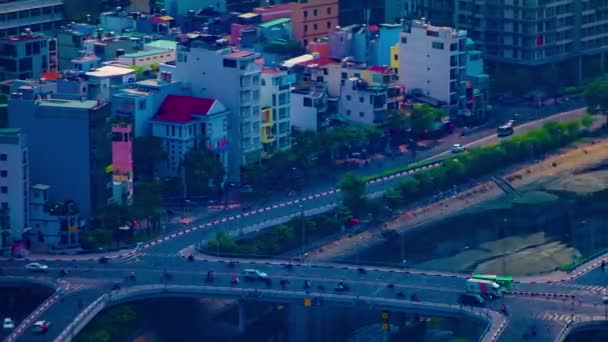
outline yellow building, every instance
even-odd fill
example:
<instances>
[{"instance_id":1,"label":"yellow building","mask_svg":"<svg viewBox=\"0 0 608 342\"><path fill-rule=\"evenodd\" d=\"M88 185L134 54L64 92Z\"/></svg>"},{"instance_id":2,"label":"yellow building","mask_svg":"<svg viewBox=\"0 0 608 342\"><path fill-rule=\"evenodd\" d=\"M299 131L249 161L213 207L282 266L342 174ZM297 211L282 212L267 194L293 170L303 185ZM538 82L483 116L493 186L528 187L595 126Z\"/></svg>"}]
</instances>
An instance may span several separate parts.
<instances>
[{"instance_id":1,"label":"yellow building","mask_svg":"<svg viewBox=\"0 0 608 342\"><path fill-rule=\"evenodd\" d=\"M390 48L391 63L390 66L395 72L398 76L399 62L399 44L396 44Z\"/></svg>"},{"instance_id":2,"label":"yellow building","mask_svg":"<svg viewBox=\"0 0 608 342\"><path fill-rule=\"evenodd\" d=\"M261 109L262 114L261 131L261 139L263 150L262 157L270 157L275 151L275 142L276 138L275 133L275 121L273 116L273 112L271 107L265 107Z\"/></svg>"}]
</instances>

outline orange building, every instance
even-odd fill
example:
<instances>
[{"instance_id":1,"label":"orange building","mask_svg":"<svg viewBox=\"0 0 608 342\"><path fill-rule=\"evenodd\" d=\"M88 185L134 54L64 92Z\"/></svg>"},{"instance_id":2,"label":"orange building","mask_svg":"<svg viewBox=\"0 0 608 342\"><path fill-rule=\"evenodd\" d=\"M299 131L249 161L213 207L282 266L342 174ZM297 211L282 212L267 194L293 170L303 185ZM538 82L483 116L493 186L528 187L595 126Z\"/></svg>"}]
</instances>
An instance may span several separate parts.
<instances>
[{"instance_id":1,"label":"orange building","mask_svg":"<svg viewBox=\"0 0 608 342\"><path fill-rule=\"evenodd\" d=\"M291 16L292 20L293 39L300 41L305 47L309 43L319 38L328 36L329 31L338 24L338 0L296 0L292 5L292 12Z\"/></svg>"}]
</instances>

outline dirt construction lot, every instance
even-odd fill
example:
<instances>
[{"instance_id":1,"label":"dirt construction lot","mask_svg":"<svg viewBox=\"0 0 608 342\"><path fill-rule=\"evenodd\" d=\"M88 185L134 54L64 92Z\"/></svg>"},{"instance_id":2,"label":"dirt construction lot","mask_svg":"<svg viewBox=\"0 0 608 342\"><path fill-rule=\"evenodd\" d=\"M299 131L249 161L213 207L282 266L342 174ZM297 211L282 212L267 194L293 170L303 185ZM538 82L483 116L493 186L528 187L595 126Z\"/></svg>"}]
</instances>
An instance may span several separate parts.
<instances>
[{"instance_id":1,"label":"dirt construction lot","mask_svg":"<svg viewBox=\"0 0 608 342\"><path fill-rule=\"evenodd\" d=\"M502 176L516 189L548 177L571 174L576 171L596 165L608 159L608 139L597 139L593 141L581 143L575 146L563 149L558 153L549 156L543 160L536 163L527 165L514 171L507 172ZM411 208L398 217L386 223L386 228L397 230L401 232L439 221L459 213L468 208L499 197L505 193L493 182L489 181L478 185L471 189L455 196L423 207ZM366 249L375 244L381 243L383 239L380 229L366 231L354 236L348 236L314 251L309 252L306 261L338 259L351 255L357 250Z\"/></svg>"}]
</instances>

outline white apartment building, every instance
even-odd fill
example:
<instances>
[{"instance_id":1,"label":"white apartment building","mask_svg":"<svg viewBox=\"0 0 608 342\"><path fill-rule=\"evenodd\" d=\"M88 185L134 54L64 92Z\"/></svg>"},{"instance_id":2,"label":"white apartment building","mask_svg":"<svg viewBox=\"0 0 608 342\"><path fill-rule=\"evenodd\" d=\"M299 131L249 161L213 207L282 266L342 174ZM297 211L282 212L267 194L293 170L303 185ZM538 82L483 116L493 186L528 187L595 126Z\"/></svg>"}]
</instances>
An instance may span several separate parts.
<instances>
[{"instance_id":1,"label":"white apartment building","mask_svg":"<svg viewBox=\"0 0 608 342\"><path fill-rule=\"evenodd\" d=\"M383 86L376 86L370 85L360 78L352 77L343 82L340 100L340 111L346 120L356 123L371 125L377 125L385 122L387 115L387 87Z\"/></svg>"},{"instance_id":2,"label":"white apartment building","mask_svg":"<svg viewBox=\"0 0 608 342\"><path fill-rule=\"evenodd\" d=\"M27 142L25 134L20 129L0 129L0 254L7 251L11 246L13 242L21 241L25 229L29 222L28 207L29 175L28 152Z\"/></svg>"},{"instance_id":3,"label":"white apartment building","mask_svg":"<svg viewBox=\"0 0 608 342\"><path fill-rule=\"evenodd\" d=\"M289 75L284 71L271 68L266 68L262 70L261 78L260 97L260 105L262 109L262 141L265 154L271 154L276 151L291 148L291 83Z\"/></svg>"},{"instance_id":4,"label":"white apartment building","mask_svg":"<svg viewBox=\"0 0 608 342\"><path fill-rule=\"evenodd\" d=\"M181 81L185 87L190 89L192 96L216 99L225 105L231 112L228 122L228 141L230 145L228 177L228 181L240 183L240 166L260 161L262 151L260 117L260 82L261 68L255 61L260 58L259 54L249 51L240 51L228 46L228 42L218 36L204 34L193 37L183 37L177 47L177 56L174 80Z\"/></svg>"},{"instance_id":5,"label":"white apartment building","mask_svg":"<svg viewBox=\"0 0 608 342\"><path fill-rule=\"evenodd\" d=\"M29 28L34 32L49 32L58 29L64 20L64 7L63 0L0 0L0 37L12 36L20 34L24 29Z\"/></svg>"},{"instance_id":6,"label":"white apartment building","mask_svg":"<svg viewBox=\"0 0 608 342\"><path fill-rule=\"evenodd\" d=\"M400 34L399 55L399 81L407 87L409 93L423 95L444 102L450 106L450 112L454 113L464 109L466 60L466 41L467 35L466 31L445 27L436 27L423 20L413 20L404 24L404 31Z\"/></svg>"}]
</instances>

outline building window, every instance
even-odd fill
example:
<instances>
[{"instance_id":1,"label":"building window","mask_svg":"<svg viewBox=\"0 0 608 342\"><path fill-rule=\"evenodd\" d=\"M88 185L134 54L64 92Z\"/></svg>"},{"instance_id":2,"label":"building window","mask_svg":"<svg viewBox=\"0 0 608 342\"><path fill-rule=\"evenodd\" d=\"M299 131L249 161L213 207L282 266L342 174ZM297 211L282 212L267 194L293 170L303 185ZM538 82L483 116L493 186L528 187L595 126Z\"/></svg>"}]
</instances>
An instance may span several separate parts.
<instances>
[{"instance_id":1,"label":"building window","mask_svg":"<svg viewBox=\"0 0 608 342\"><path fill-rule=\"evenodd\" d=\"M440 42L432 42L432 48L435 49L439 49L443 50L444 48L444 44Z\"/></svg>"},{"instance_id":2,"label":"building window","mask_svg":"<svg viewBox=\"0 0 608 342\"><path fill-rule=\"evenodd\" d=\"M9 208L9 206L8 202L2 202L1 206L3 210L4 209L5 210Z\"/></svg>"},{"instance_id":3,"label":"building window","mask_svg":"<svg viewBox=\"0 0 608 342\"><path fill-rule=\"evenodd\" d=\"M317 9L313 9L313 16L317 16L318 14L318 10Z\"/></svg>"},{"instance_id":4,"label":"building window","mask_svg":"<svg viewBox=\"0 0 608 342\"><path fill-rule=\"evenodd\" d=\"M347 95L346 98L348 101L351 101L351 97L352 99L351 95Z\"/></svg>"},{"instance_id":5,"label":"building window","mask_svg":"<svg viewBox=\"0 0 608 342\"><path fill-rule=\"evenodd\" d=\"M1 187L0 188L0 193L6 194L8 192L8 188L7 186L3 186Z\"/></svg>"},{"instance_id":6,"label":"building window","mask_svg":"<svg viewBox=\"0 0 608 342\"><path fill-rule=\"evenodd\" d=\"M365 116L364 112L359 112L360 117L364 117Z\"/></svg>"},{"instance_id":7,"label":"building window","mask_svg":"<svg viewBox=\"0 0 608 342\"><path fill-rule=\"evenodd\" d=\"M401 37L401 43L403 44L407 44L407 37Z\"/></svg>"},{"instance_id":8,"label":"building window","mask_svg":"<svg viewBox=\"0 0 608 342\"><path fill-rule=\"evenodd\" d=\"M305 18L309 17L308 16L308 13L305 9L303 12L304 19Z\"/></svg>"},{"instance_id":9,"label":"building window","mask_svg":"<svg viewBox=\"0 0 608 342\"><path fill-rule=\"evenodd\" d=\"M439 36L438 31L434 31L428 30L426 32L427 36L437 37Z\"/></svg>"},{"instance_id":10,"label":"building window","mask_svg":"<svg viewBox=\"0 0 608 342\"><path fill-rule=\"evenodd\" d=\"M306 96L303 100L303 106L306 107L312 107L312 99L307 97Z\"/></svg>"},{"instance_id":11,"label":"building window","mask_svg":"<svg viewBox=\"0 0 608 342\"><path fill-rule=\"evenodd\" d=\"M307 32L308 30L308 25L304 25L304 32Z\"/></svg>"},{"instance_id":12,"label":"building window","mask_svg":"<svg viewBox=\"0 0 608 342\"><path fill-rule=\"evenodd\" d=\"M7 159L7 154L0 154L0 161L6 161Z\"/></svg>"},{"instance_id":13,"label":"building window","mask_svg":"<svg viewBox=\"0 0 608 342\"><path fill-rule=\"evenodd\" d=\"M364 97L359 97L359 102L362 103L364 102Z\"/></svg>"},{"instance_id":14,"label":"building window","mask_svg":"<svg viewBox=\"0 0 608 342\"><path fill-rule=\"evenodd\" d=\"M346 112L349 117L351 114L351 110L347 110Z\"/></svg>"},{"instance_id":15,"label":"building window","mask_svg":"<svg viewBox=\"0 0 608 342\"><path fill-rule=\"evenodd\" d=\"M341 79L343 79L343 80L348 78L348 74L346 72L342 72L341 75Z\"/></svg>"},{"instance_id":16,"label":"building window","mask_svg":"<svg viewBox=\"0 0 608 342\"><path fill-rule=\"evenodd\" d=\"M332 8L330 7L328 7L326 11L328 15L331 15L332 11Z\"/></svg>"},{"instance_id":17,"label":"building window","mask_svg":"<svg viewBox=\"0 0 608 342\"><path fill-rule=\"evenodd\" d=\"M140 100L138 103L138 109L141 110L145 110L146 106L146 104L145 100Z\"/></svg>"},{"instance_id":18,"label":"building window","mask_svg":"<svg viewBox=\"0 0 608 342\"><path fill-rule=\"evenodd\" d=\"M316 23L313 25L313 28L316 32L318 29L318 25Z\"/></svg>"},{"instance_id":19,"label":"building window","mask_svg":"<svg viewBox=\"0 0 608 342\"><path fill-rule=\"evenodd\" d=\"M229 68L237 68L237 62L236 60L228 59L224 59L223 62L223 66Z\"/></svg>"},{"instance_id":20,"label":"building window","mask_svg":"<svg viewBox=\"0 0 608 342\"><path fill-rule=\"evenodd\" d=\"M326 28L329 29L331 28L331 22L329 21L327 22L326 23Z\"/></svg>"},{"instance_id":21,"label":"building window","mask_svg":"<svg viewBox=\"0 0 608 342\"><path fill-rule=\"evenodd\" d=\"M8 175L8 171L6 170L1 170L0 173L0 177L2 178L6 178Z\"/></svg>"}]
</instances>

